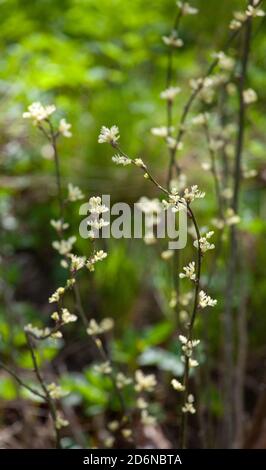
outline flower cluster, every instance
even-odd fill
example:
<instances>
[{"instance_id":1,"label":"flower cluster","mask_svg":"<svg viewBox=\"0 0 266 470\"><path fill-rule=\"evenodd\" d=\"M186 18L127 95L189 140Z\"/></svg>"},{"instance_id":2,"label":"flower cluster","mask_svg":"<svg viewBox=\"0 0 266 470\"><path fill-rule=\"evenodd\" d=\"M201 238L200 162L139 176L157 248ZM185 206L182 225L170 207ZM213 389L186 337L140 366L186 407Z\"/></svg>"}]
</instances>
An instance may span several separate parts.
<instances>
[{"instance_id":1,"label":"flower cluster","mask_svg":"<svg viewBox=\"0 0 266 470\"><path fill-rule=\"evenodd\" d=\"M98 139L98 143L108 143L112 145L112 146L116 146L117 142L119 139L119 130L117 126L115 125L114 124L111 128L105 127L107 126L102 126Z\"/></svg>"},{"instance_id":2,"label":"flower cluster","mask_svg":"<svg viewBox=\"0 0 266 470\"><path fill-rule=\"evenodd\" d=\"M217 300L215 299L213 299L209 296L202 290L199 293L199 307L203 309L209 306L213 307L217 304Z\"/></svg>"},{"instance_id":3,"label":"flower cluster","mask_svg":"<svg viewBox=\"0 0 266 470\"><path fill-rule=\"evenodd\" d=\"M33 102L32 104L28 106L28 111L24 112L23 114L23 118L26 119L30 119L32 120L34 125L38 125L39 124L43 121L48 119L50 115L51 115L55 112L56 108L54 105L50 105L44 106L39 102Z\"/></svg>"},{"instance_id":4,"label":"flower cluster","mask_svg":"<svg viewBox=\"0 0 266 470\"><path fill-rule=\"evenodd\" d=\"M185 404L182 408L182 412L184 413L188 413L195 414L196 412L196 410L194 406L194 396L191 394L189 394L187 398L187 400Z\"/></svg>"},{"instance_id":5,"label":"flower cluster","mask_svg":"<svg viewBox=\"0 0 266 470\"><path fill-rule=\"evenodd\" d=\"M71 183L69 183L68 186L68 201L73 202L84 199L84 195L78 186L75 186Z\"/></svg>"},{"instance_id":6,"label":"flower cluster","mask_svg":"<svg viewBox=\"0 0 266 470\"><path fill-rule=\"evenodd\" d=\"M170 102L174 102L173 101L178 94L180 93L181 89L178 87L170 87L165 90L161 92L160 96L161 98L166 100Z\"/></svg>"},{"instance_id":7,"label":"flower cluster","mask_svg":"<svg viewBox=\"0 0 266 470\"><path fill-rule=\"evenodd\" d=\"M210 250L212 250L216 247L215 246L214 244L209 242L208 240L213 236L214 232L212 231L211 231L204 236L199 239L200 240L195 240L193 244L198 250L199 248L202 254L203 254Z\"/></svg>"},{"instance_id":8,"label":"flower cluster","mask_svg":"<svg viewBox=\"0 0 266 470\"><path fill-rule=\"evenodd\" d=\"M89 325L87 329L87 334L90 336L98 336L109 331L113 328L114 324L114 322L112 318L105 318L99 323L94 319L90 319Z\"/></svg>"},{"instance_id":9,"label":"flower cluster","mask_svg":"<svg viewBox=\"0 0 266 470\"><path fill-rule=\"evenodd\" d=\"M148 392L153 392L157 384L157 382L156 378L154 374L147 374L145 375L141 370L137 370L135 373L135 389L138 393L143 391Z\"/></svg>"},{"instance_id":10,"label":"flower cluster","mask_svg":"<svg viewBox=\"0 0 266 470\"><path fill-rule=\"evenodd\" d=\"M182 278L187 278L193 281L197 280L196 279L195 264L194 260L193 262L188 263L188 266L183 267L184 273L180 273L179 276L182 280Z\"/></svg>"},{"instance_id":11,"label":"flower cluster","mask_svg":"<svg viewBox=\"0 0 266 470\"><path fill-rule=\"evenodd\" d=\"M188 2L178 1L177 0L177 5L180 9L182 14L185 15L194 15L198 13L198 9L194 7L191 6Z\"/></svg>"}]
</instances>

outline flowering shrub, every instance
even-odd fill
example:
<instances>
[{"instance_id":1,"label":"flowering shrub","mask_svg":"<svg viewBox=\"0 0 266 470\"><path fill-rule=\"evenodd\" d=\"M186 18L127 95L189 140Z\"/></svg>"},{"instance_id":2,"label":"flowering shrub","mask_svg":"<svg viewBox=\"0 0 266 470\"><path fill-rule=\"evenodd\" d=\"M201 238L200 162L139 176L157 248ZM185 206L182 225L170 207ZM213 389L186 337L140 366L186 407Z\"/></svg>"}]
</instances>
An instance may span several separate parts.
<instances>
[{"instance_id":1,"label":"flowering shrub","mask_svg":"<svg viewBox=\"0 0 266 470\"><path fill-rule=\"evenodd\" d=\"M56 121L56 106L33 102L23 114L23 118L30 121L52 150L56 178L58 215L49 221L55 235L52 245L57 254L60 267L64 273L64 283L54 286L47 300L51 307L50 318L44 324L31 322L24 326L25 344L29 353L34 373L34 386L3 362L0 366L13 377L21 387L45 404L53 425L55 447L61 447L69 421L65 413L64 400L73 392L60 386L60 376L51 381L49 372L40 366L38 357L44 341L56 344L68 339L68 329L74 332L77 324L82 324L82 333L97 356L93 369L98 381L102 380L112 403L106 411L103 428L99 430L98 441L100 446L139 446L138 430L152 426L158 429L159 415L155 410L160 400L160 388L169 389L170 384L178 410L176 418L179 444L183 449L189 445L189 416L200 413L201 392L196 385L200 377L200 367L206 357L208 345L203 330L207 328L207 317L221 312L221 293L216 301L212 296L214 291L219 291L212 281L219 270L219 258L224 247L228 245L230 259L225 290L229 300L224 305L225 339L231 348L225 350L225 363L228 368L229 381L224 384L224 395L229 407L225 414L224 424L229 433L228 439L232 437L231 424L233 414L230 406L232 395L232 373L231 369L233 336L232 329L232 291L235 280L238 239L237 227L241 220L239 213L240 180L255 176L256 172L243 166L242 159L246 108L257 101L257 93L246 85L246 78L253 20L265 16L258 1L250 2L245 11L235 13L229 27L231 31L225 50L213 53L211 64L203 76L190 80L188 98L176 124L175 106L179 96L184 92L174 80L174 59L186 42L180 36L180 28L186 16L198 14L198 10L186 2L177 1L173 29L162 37L167 56L166 87L159 95L165 105L166 120L151 128L152 137L160 139L165 143L163 177L155 177L145 156L129 155L122 144L123 136L117 125L102 126L98 138L98 144L108 144L113 151L112 162L129 172L132 166L142 174L146 183L151 183L156 191L156 199L140 196L137 205L145 216L146 230L144 240L148 250L157 250L158 259L171 274L173 282L165 290L168 306L175 316L174 350L174 365L179 364L179 372L173 367L164 383L155 370L147 371L140 368L145 362L126 363L126 351L117 351L112 335L117 335L114 311L104 319L89 312L81 287L83 279L93 279L99 265L107 263L108 254L99 239L102 231L109 223L104 216L110 210L99 195L90 196L71 182L66 185L62 180L61 159L59 152L60 139L72 137L71 124L64 118ZM198 186L196 178L185 169L190 167L183 155L187 136L191 136L196 147L202 138L206 146L206 160L200 162L202 171L210 174L213 182L213 200L216 207L216 216L210 219L208 226L202 226L201 217L206 190ZM189 241L185 250L165 249L155 236L155 228L159 223L163 211L170 211L176 217L181 212L187 214ZM89 250L86 254L79 249L76 227L71 224L71 208L88 199L88 222ZM221 93L237 98L238 128L232 122L225 125L219 123L218 99ZM244 45L238 57L230 57L230 47L239 35L244 37ZM236 151L232 159L230 141L235 133L237 142Z\"/></svg>"}]
</instances>

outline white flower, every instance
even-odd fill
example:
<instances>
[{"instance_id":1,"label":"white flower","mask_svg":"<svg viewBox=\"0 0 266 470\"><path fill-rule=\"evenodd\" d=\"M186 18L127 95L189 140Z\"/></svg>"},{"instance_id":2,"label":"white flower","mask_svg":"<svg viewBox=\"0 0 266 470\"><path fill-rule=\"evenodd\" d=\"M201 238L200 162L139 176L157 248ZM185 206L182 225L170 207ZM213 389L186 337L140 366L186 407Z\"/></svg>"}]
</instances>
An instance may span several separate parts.
<instances>
[{"instance_id":1,"label":"white flower","mask_svg":"<svg viewBox=\"0 0 266 470\"><path fill-rule=\"evenodd\" d=\"M167 36L163 36L162 39L165 45L173 47L178 48L179 48L183 46L184 44L183 40L177 37L176 33L172 33L171 35Z\"/></svg>"},{"instance_id":2,"label":"white flower","mask_svg":"<svg viewBox=\"0 0 266 470\"><path fill-rule=\"evenodd\" d=\"M255 7L256 6L249 5L247 8L246 12L245 12L248 17L263 17L265 16L265 12L262 10Z\"/></svg>"},{"instance_id":3,"label":"white flower","mask_svg":"<svg viewBox=\"0 0 266 470\"><path fill-rule=\"evenodd\" d=\"M98 262L102 261L103 260L107 257L107 253L102 250L99 250L87 261L86 266L90 271L94 271L94 265ZM102 220L104 219L99 219Z\"/></svg>"},{"instance_id":4,"label":"white flower","mask_svg":"<svg viewBox=\"0 0 266 470\"><path fill-rule=\"evenodd\" d=\"M107 361L100 364L94 365L94 370L99 373L103 374L107 374L107 375L111 373L112 372L112 368L110 363L111 362Z\"/></svg>"},{"instance_id":5,"label":"white flower","mask_svg":"<svg viewBox=\"0 0 266 470\"><path fill-rule=\"evenodd\" d=\"M187 357L191 358L193 352L193 348L197 347L200 342L200 340L193 340L189 339L182 335L179 335L179 339L182 345L182 350Z\"/></svg>"},{"instance_id":6,"label":"white flower","mask_svg":"<svg viewBox=\"0 0 266 470\"><path fill-rule=\"evenodd\" d=\"M168 135L168 128L165 126L160 126L162 127L157 127L151 128L151 133L155 136L166 138ZM171 128L169 130L172 132L174 129L171 125Z\"/></svg>"},{"instance_id":7,"label":"white flower","mask_svg":"<svg viewBox=\"0 0 266 470\"><path fill-rule=\"evenodd\" d=\"M192 202L196 199L203 198L205 197L205 193L200 191L199 190L197 185L194 185L190 187L192 188L187 188L184 190L184 194L183 196L187 203L191 203Z\"/></svg>"},{"instance_id":8,"label":"white flower","mask_svg":"<svg viewBox=\"0 0 266 470\"><path fill-rule=\"evenodd\" d=\"M114 432L118 430L119 428L119 421L114 420L114 421L109 422L107 426L110 431Z\"/></svg>"},{"instance_id":9,"label":"white flower","mask_svg":"<svg viewBox=\"0 0 266 470\"><path fill-rule=\"evenodd\" d=\"M228 188L224 188L222 192L222 195L225 199L229 199L228 200L232 198L233 194L233 192L231 188L227 187Z\"/></svg>"},{"instance_id":10,"label":"white flower","mask_svg":"<svg viewBox=\"0 0 266 470\"><path fill-rule=\"evenodd\" d=\"M104 333L109 331L113 328L114 324L114 323L113 319L107 317L107 318L104 319L98 324L95 319L91 319L89 323L89 326L86 331L89 336L97 336Z\"/></svg>"},{"instance_id":11,"label":"white flower","mask_svg":"<svg viewBox=\"0 0 266 470\"><path fill-rule=\"evenodd\" d=\"M228 226L230 226L238 224L240 221L241 220L239 215L235 213L235 212L233 208L228 208L225 214L225 221Z\"/></svg>"},{"instance_id":12,"label":"white flower","mask_svg":"<svg viewBox=\"0 0 266 470\"><path fill-rule=\"evenodd\" d=\"M252 89L251 88L244 90L243 95L243 99L245 104L251 104L257 101L258 97L256 92Z\"/></svg>"},{"instance_id":13,"label":"white flower","mask_svg":"<svg viewBox=\"0 0 266 470\"><path fill-rule=\"evenodd\" d=\"M101 214L109 211L108 207L102 204L102 202L101 197L97 196L94 196L89 199L89 211L90 213L95 215L97 214Z\"/></svg>"},{"instance_id":14,"label":"white flower","mask_svg":"<svg viewBox=\"0 0 266 470\"><path fill-rule=\"evenodd\" d=\"M122 372L118 372L116 378L116 384L119 390L120 389L121 389L128 385L132 383L132 379L128 377L126 377Z\"/></svg>"},{"instance_id":15,"label":"white flower","mask_svg":"<svg viewBox=\"0 0 266 470\"><path fill-rule=\"evenodd\" d=\"M135 390L138 392L144 391L148 392L152 392L157 384L156 378L154 374L152 374L144 375L142 371L138 369L135 373L135 381L136 379Z\"/></svg>"},{"instance_id":16,"label":"white flower","mask_svg":"<svg viewBox=\"0 0 266 470\"><path fill-rule=\"evenodd\" d=\"M98 143L108 143L115 146L120 137L119 134L119 128L115 125L114 125L110 128L108 128L104 126L102 126L98 139Z\"/></svg>"},{"instance_id":17,"label":"white flower","mask_svg":"<svg viewBox=\"0 0 266 470\"><path fill-rule=\"evenodd\" d=\"M133 160L133 163L138 167L142 167L140 168L146 169L146 166L141 158L137 158Z\"/></svg>"},{"instance_id":18,"label":"white flower","mask_svg":"<svg viewBox=\"0 0 266 470\"><path fill-rule=\"evenodd\" d=\"M193 261L194 262L190 262L188 266L183 267L184 273L180 273L179 276L180 278L184 278L186 277L191 280L194 281L196 280L195 266L195 262Z\"/></svg>"},{"instance_id":19,"label":"white flower","mask_svg":"<svg viewBox=\"0 0 266 470\"><path fill-rule=\"evenodd\" d=\"M52 399L59 399L67 395L69 393L64 391L63 392L62 388L54 383L49 383L51 384L47 385L47 389Z\"/></svg>"},{"instance_id":20,"label":"white flower","mask_svg":"<svg viewBox=\"0 0 266 470\"><path fill-rule=\"evenodd\" d=\"M177 94L179 94L181 90L179 87L170 87L160 93L160 97L163 99L167 100L171 102L173 101Z\"/></svg>"},{"instance_id":21,"label":"white flower","mask_svg":"<svg viewBox=\"0 0 266 470\"><path fill-rule=\"evenodd\" d=\"M177 391L181 392L185 390L185 386L181 384L178 380L174 379L172 379L171 383L174 389Z\"/></svg>"},{"instance_id":22,"label":"white flower","mask_svg":"<svg viewBox=\"0 0 266 470\"><path fill-rule=\"evenodd\" d=\"M146 425L147 426L153 426L156 422L156 418L154 416L150 415L146 409L143 409L141 412L141 420L142 424Z\"/></svg>"},{"instance_id":23,"label":"white flower","mask_svg":"<svg viewBox=\"0 0 266 470\"><path fill-rule=\"evenodd\" d=\"M53 295L49 297L49 303L51 303L58 302L63 294L64 294L65 290L65 288L61 287L60 287L52 294Z\"/></svg>"},{"instance_id":24,"label":"white flower","mask_svg":"<svg viewBox=\"0 0 266 470\"><path fill-rule=\"evenodd\" d=\"M199 305L201 308L205 308L208 306L214 307L217 303L217 300L215 299L213 299L209 296L202 290L199 293Z\"/></svg>"},{"instance_id":25,"label":"white flower","mask_svg":"<svg viewBox=\"0 0 266 470\"><path fill-rule=\"evenodd\" d=\"M66 324L77 321L77 316L73 314L72 314L67 310L69 309L63 308L62 311L62 320L64 324Z\"/></svg>"},{"instance_id":26,"label":"white flower","mask_svg":"<svg viewBox=\"0 0 266 470\"><path fill-rule=\"evenodd\" d=\"M68 123L64 118L62 119L61 119L59 123L59 127L58 129L61 134L65 137L68 138L72 137L72 134L70 130L72 126L70 123Z\"/></svg>"},{"instance_id":27,"label":"white flower","mask_svg":"<svg viewBox=\"0 0 266 470\"><path fill-rule=\"evenodd\" d=\"M175 138L171 137L167 137L166 141L167 143L168 148L178 150L182 150L183 148L183 142L178 142Z\"/></svg>"},{"instance_id":28,"label":"white flower","mask_svg":"<svg viewBox=\"0 0 266 470\"><path fill-rule=\"evenodd\" d=\"M76 241L76 237L74 235L66 240L54 241L52 244L53 248L59 252L59 254L64 255L68 254L72 249L73 246Z\"/></svg>"},{"instance_id":29,"label":"white flower","mask_svg":"<svg viewBox=\"0 0 266 470\"><path fill-rule=\"evenodd\" d=\"M85 266L86 259L85 257L81 257L71 254L69 256L71 260L70 269L71 271L75 271L75 272L81 269Z\"/></svg>"},{"instance_id":30,"label":"white flower","mask_svg":"<svg viewBox=\"0 0 266 470\"><path fill-rule=\"evenodd\" d=\"M251 169L243 168L242 173L243 173L243 177L246 179L256 177L258 175L258 171L255 169Z\"/></svg>"},{"instance_id":31,"label":"white flower","mask_svg":"<svg viewBox=\"0 0 266 470\"><path fill-rule=\"evenodd\" d=\"M198 250L200 246L200 249L203 254L204 253L215 248L215 245L210 243L209 243L208 239L212 237L214 233L213 231L209 231L205 236L200 238L198 244L198 240L195 240L193 244Z\"/></svg>"},{"instance_id":32,"label":"white flower","mask_svg":"<svg viewBox=\"0 0 266 470\"><path fill-rule=\"evenodd\" d=\"M192 358L189 358L189 367L192 368L198 367L199 365L198 361Z\"/></svg>"},{"instance_id":33,"label":"white flower","mask_svg":"<svg viewBox=\"0 0 266 470\"><path fill-rule=\"evenodd\" d=\"M57 321L61 320L60 319L59 315L57 311L56 311L52 313L51 316L52 319L57 322Z\"/></svg>"},{"instance_id":34,"label":"white flower","mask_svg":"<svg viewBox=\"0 0 266 470\"><path fill-rule=\"evenodd\" d=\"M204 171L210 171L212 167L211 163L207 162L203 162L202 161L201 166Z\"/></svg>"},{"instance_id":35,"label":"white flower","mask_svg":"<svg viewBox=\"0 0 266 470\"><path fill-rule=\"evenodd\" d=\"M242 22L235 19L234 19L232 20L231 21L229 27L232 30L237 30L241 28L242 24Z\"/></svg>"},{"instance_id":36,"label":"white flower","mask_svg":"<svg viewBox=\"0 0 266 470\"><path fill-rule=\"evenodd\" d=\"M137 203L136 204L139 209L144 213L148 215L157 214L157 215L161 213L162 211L162 206L159 199L155 198L154 199L150 199L146 197L141 197ZM153 226L154 224L154 220L152 224Z\"/></svg>"},{"instance_id":37,"label":"white flower","mask_svg":"<svg viewBox=\"0 0 266 470\"><path fill-rule=\"evenodd\" d=\"M196 410L193 404L194 402L194 397L191 393L187 398L187 402L185 404L182 408L182 412L184 413L188 413L195 414Z\"/></svg>"},{"instance_id":38,"label":"white flower","mask_svg":"<svg viewBox=\"0 0 266 470\"><path fill-rule=\"evenodd\" d=\"M198 9L193 7L187 2L178 1L177 4L177 5L181 10L183 15L194 15L198 13Z\"/></svg>"},{"instance_id":39,"label":"white flower","mask_svg":"<svg viewBox=\"0 0 266 470\"><path fill-rule=\"evenodd\" d=\"M142 409L144 409L148 407L148 403L143 397L139 397L137 400L136 404L137 406L137 408Z\"/></svg>"},{"instance_id":40,"label":"white flower","mask_svg":"<svg viewBox=\"0 0 266 470\"><path fill-rule=\"evenodd\" d=\"M204 112L206 113L201 113L194 117L191 122L192 122L193 125L203 125L207 123L208 123L210 115L208 114L210 113Z\"/></svg>"},{"instance_id":41,"label":"white flower","mask_svg":"<svg viewBox=\"0 0 266 470\"><path fill-rule=\"evenodd\" d=\"M132 435L132 430L128 428L124 428L126 429L122 429L121 434L122 432L123 437L127 439L131 437Z\"/></svg>"},{"instance_id":42,"label":"white flower","mask_svg":"<svg viewBox=\"0 0 266 470\"><path fill-rule=\"evenodd\" d=\"M174 254L174 251L172 250L166 250L162 252L161 253L161 258L166 261L172 258Z\"/></svg>"},{"instance_id":43,"label":"white flower","mask_svg":"<svg viewBox=\"0 0 266 470\"><path fill-rule=\"evenodd\" d=\"M62 429L60 428L65 427L69 425L69 422L65 419L64 419L60 413L57 413L56 419L56 423L55 424L57 429Z\"/></svg>"},{"instance_id":44,"label":"white flower","mask_svg":"<svg viewBox=\"0 0 266 470\"><path fill-rule=\"evenodd\" d=\"M117 154L112 157L112 161L118 165L122 165L124 166L128 165L132 163L132 161L131 159L121 155Z\"/></svg>"},{"instance_id":45,"label":"white flower","mask_svg":"<svg viewBox=\"0 0 266 470\"><path fill-rule=\"evenodd\" d=\"M67 229L69 226L69 224L64 222L64 221L60 219L59 220L55 220L53 218L50 222L51 226L57 231L60 232Z\"/></svg>"},{"instance_id":46,"label":"white flower","mask_svg":"<svg viewBox=\"0 0 266 470\"><path fill-rule=\"evenodd\" d=\"M109 225L109 222L104 220L103 218L98 219L100 220L94 219L95 220L90 220L87 222L88 224L92 229L99 230Z\"/></svg>"},{"instance_id":47,"label":"white flower","mask_svg":"<svg viewBox=\"0 0 266 470\"><path fill-rule=\"evenodd\" d=\"M234 59L233 59L225 54L223 51L221 51L212 55L218 59L218 63L221 69L227 71L231 71L233 68L235 63Z\"/></svg>"},{"instance_id":48,"label":"white flower","mask_svg":"<svg viewBox=\"0 0 266 470\"><path fill-rule=\"evenodd\" d=\"M32 334L36 337L39 338L41 338L50 334L51 331L50 328L44 328L42 329L32 325L30 322L29 324L24 327L24 331Z\"/></svg>"},{"instance_id":49,"label":"white flower","mask_svg":"<svg viewBox=\"0 0 266 470\"><path fill-rule=\"evenodd\" d=\"M44 106L39 102L35 102L28 106L28 111L24 112L23 114L23 118L27 119L31 119L33 120L33 124L36 125L40 123L42 121L47 119L56 109L55 105L50 105Z\"/></svg>"},{"instance_id":50,"label":"white flower","mask_svg":"<svg viewBox=\"0 0 266 470\"><path fill-rule=\"evenodd\" d=\"M72 202L74 202L78 200L80 200L84 198L84 195L78 186L75 186L70 183L68 185L68 200Z\"/></svg>"}]
</instances>

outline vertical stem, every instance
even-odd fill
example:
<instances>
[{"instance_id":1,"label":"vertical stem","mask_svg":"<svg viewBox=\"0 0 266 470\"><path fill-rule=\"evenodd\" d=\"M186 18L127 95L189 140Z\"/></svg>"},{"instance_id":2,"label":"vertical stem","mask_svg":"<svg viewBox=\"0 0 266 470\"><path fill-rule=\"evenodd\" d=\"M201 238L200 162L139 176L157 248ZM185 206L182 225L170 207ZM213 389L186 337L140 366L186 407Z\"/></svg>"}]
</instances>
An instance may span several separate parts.
<instances>
[{"instance_id":1,"label":"vertical stem","mask_svg":"<svg viewBox=\"0 0 266 470\"><path fill-rule=\"evenodd\" d=\"M234 432L233 379L233 297L235 284L238 243L237 238L237 230L235 226L232 226L230 231L229 248L229 258L226 288L224 322L225 352L224 396L224 427L225 445L231 448L234 435ZM252 18L249 17L244 26L244 31L243 46L240 75L238 81L239 106L238 119L238 130L235 156L234 179L234 185L232 206L235 212L238 213L241 176L241 166L245 126L245 105L243 95L245 86L250 48L252 25ZM253 5L253 0L249 0L248 4Z\"/></svg>"},{"instance_id":2,"label":"vertical stem","mask_svg":"<svg viewBox=\"0 0 266 470\"><path fill-rule=\"evenodd\" d=\"M25 334L27 343L31 356L35 374L37 378L44 393L47 405L49 409L52 419L54 429L56 444L56 448L59 449L61 448L60 435L59 429L57 427L56 423L57 419L56 412L56 408L43 379L41 375L33 347L29 336L26 332Z\"/></svg>"},{"instance_id":3,"label":"vertical stem","mask_svg":"<svg viewBox=\"0 0 266 470\"><path fill-rule=\"evenodd\" d=\"M54 129L52 124L50 120L49 123L51 134L50 139L53 150L55 167L56 174L56 178L58 194L58 199L60 211L60 217L63 221L64 209L63 195L62 188L61 179L60 164L58 151L57 146L57 135L54 130Z\"/></svg>"},{"instance_id":4,"label":"vertical stem","mask_svg":"<svg viewBox=\"0 0 266 470\"><path fill-rule=\"evenodd\" d=\"M200 247L200 234L198 225L195 217L193 212L188 205L188 212L192 220L196 233L198 244L197 267L197 274L195 282L195 286L194 301L193 309L189 326L188 337L189 342L192 340L193 328L197 313L198 307L198 302L200 283L201 271L202 253ZM181 419L180 440L180 445L181 449L186 448L187 434L187 413L182 413ZM189 375L189 357L185 356L185 368L184 373L183 384L185 388L183 396L183 407L186 402L188 397Z\"/></svg>"}]
</instances>

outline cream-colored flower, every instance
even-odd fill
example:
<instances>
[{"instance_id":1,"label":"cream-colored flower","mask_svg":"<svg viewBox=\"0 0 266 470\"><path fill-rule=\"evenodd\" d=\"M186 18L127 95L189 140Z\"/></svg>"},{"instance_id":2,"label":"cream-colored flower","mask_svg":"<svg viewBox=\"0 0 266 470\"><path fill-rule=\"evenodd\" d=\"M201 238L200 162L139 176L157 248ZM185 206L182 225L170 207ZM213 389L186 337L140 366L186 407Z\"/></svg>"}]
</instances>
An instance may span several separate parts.
<instances>
[{"instance_id":1,"label":"cream-colored flower","mask_svg":"<svg viewBox=\"0 0 266 470\"><path fill-rule=\"evenodd\" d=\"M210 243L208 240L213 236L214 232L212 231L210 231L204 236L199 239L199 241L197 240L195 240L193 244L198 250L200 247L201 253L204 253L215 248L215 245Z\"/></svg>"},{"instance_id":2,"label":"cream-colored flower","mask_svg":"<svg viewBox=\"0 0 266 470\"><path fill-rule=\"evenodd\" d=\"M195 200L196 199L203 198L205 197L205 193L199 190L197 185L194 185L190 187L192 188L185 188L184 192L183 197L186 201L189 204Z\"/></svg>"},{"instance_id":3,"label":"cream-colored flower","mask_svg":"<svg viewBox=\"0 0 266 470\"><path fill-rule=\"evenodd\" d=\"M100 364L94 365L94 370L99 373L108 375L109 374L112 372L112 368L110 363L111 362L107 361Z\"/></svg>"},{"instance_id":4,"label":"cream-colored flower","mask_svg":"<svg viewBox=\"0 0 266 470\"><path fill-rule=\"evenodd\" d=\"M179 276L181 279L186 277L191 280L194 281L196 280L195 264L194 260L193 262L190 262L187 266L183 267L184 274L183 272L179 274Z\"/></svg>"},{"instance_id":5,"label":"cream-colored flower","mask_svg":"<svg viewBox=\"0 0 266 470\"><path fill-rule=\"evenodd\" d=\"M147 392L151 392L153 391L157 384L156 378L154 374L149 374L145 375L142 371L138 369L135 373L135 382L136 380L135 386L135 390L138 392L146 391Z\"/></svg>"},{"instance_id":6,"label":"cream-colored flower","mask_svg":"<svg viewBox=\"0 0 266 470\"><path fill-rule=\"evenodd\" d=\"M69 257L71 261L70 266L70 270L75 272L81 269L85 266L86 258L84 257L80 257L76 255L70 254Z\"/></svg>"},{"instance_id":7,"label":"cream-colored flower","mask_svg":"<svg viewBox=\"0 0 266 470\"><path fill-rule=\"evenodd\" d=\"M75 186L71 183L69 183L68 186L68 200L72 202L74 202L78 200L84 199L84 195L78 186Z\"/></svg>"},{"instance_id":8,"label":"cream-colored flower","mask_svg":"<svg viewBox=\"0 0 266 470\"><path fill-rule=\"evenodd\" d=\"M194 15L198 13L198 9L194 7L191 6L188 2L178 1L177 0L177 5L180 9L183 15Z\"/></svg>"},{"instance_id":9,"label":"cream-colored flower","mask_svg":"<svg viewBox=\"0 0 266 470\"><path fill-rule=\"evenodd\" d=\"M251 104L257 101L258 97L256 92L252 89L250 88L245 90L244 90L243 94L243 98L244 102L246 105Z\"/></svg>"},{"instance_id":10,"label":"cream-colored flower","mask_svg":"<svg viewBox=\"0 0 266 470\"><path fill-rule=\"evenodd\" d=\"M69 224L64 222L64 221L60 219L59 220L55 220L53 218L50 222L51 226L57 231L60 232L67 229L69 226Z\"/></svg>"},{"instance_id":11,"label":"cream-colored flower","mask_svg":"<svg viewBox=\"0 0 266 470\"><path fill-rule=\"evenodd\" d=\"M213 307L217 304L217 300L215 299L213 299L209 296L202 290L199 293L199 307L204 308L208 307L209 306Z\"/></svg>"},{"instance_id":12,"label":"cream-colored flower","mask_svg":"<svg viewBox=\"0 0 266 470\"><path fill-rule=\"evenodd\" d=\"M59 123L59 128L58 128L60 135L61 133L64 137L68 138L72 137L72 134L70 130L72 126L70 123L68 123L64 118L62 119L61 119Z\"/></svg>"},{"instance_id":13,"label":"cream-colored flower","mask_svg":"<svg viewBox=\"0 0 266 470\"><path fill-rule=\"evenodd\" d=\"M176 48L181 48L184 44L183 40L176 35L176 33L172 33L171 35L167 36L163 36L162 39L165 45Z\"/></svg>"},{"instance_id":14,"label":"cream-colored flower","mask_svg":"<svg viewBox=\"0 0 266 470\"><path fill-rule=\"evenodd\" d=\"M69 425L69 422L65 419L63 417L61 414L62 413L57 413L56 420L56 427L58 430Z\"/></svg>"},{"instance_id":15,"label":"cream-colored flower","mask_svg":"<svg viewBox=\"0 0 266 470\"><path fill-rule=\"evenodd\" d=\"M72 249L75 242L76 242L76 238L74 235L66 240L54 241L52 244L53 248L59 252L59 254L64 255L66 255L71 252Z\"/></svg>"},{"instance_id":16,"label":"cream-colored flower","mask_svg":"<svg viewBox=\"0 0 266 470\"><path fill-rule=\"evenodd\" d=\"M59 399L67 395L69 393L65 391L58 385L57 385L53 382L48 385L47 384L47 389L52 399Z\"/></svg>"},{"instance_id":17,"label":"cream-colored flower","mask_svg":"<svg viewBox=\"0 0 266 470\"><path fill-rule=\"evenodd\" d=\"M62 311L62 320L64 324L66 324L77 321L77 316L73 314L71 314L67 308L63 308Z\"/></svg>"},{"instance_id":18,"label":"cream-colored flower","mask_svg":"<svg viewBox=\"0 0 266 470\"><path fill-rule=\"evenodd\" d=\"M174 379L172 379L171 383L173 388L177 391L181 392L185 390L185 386L181 384L178 380Z\"/></svg>"},{"instance_id":19,"label":"cream-colored flower","mask_svg":"<svg viewBox=\"0 0 266 470\"><path fill-rule=\"evenodd\" d=\"M118 372L116 376L116 384L119 390L120 389L121 389L128 385L132 383L132 379L128 377L124 374L122 372Z\"/></svg>"},{"instance_id":20,"label":"cream-colored flower","mask_svg":"<svg viewBox=\"0 0 266 470\"><path fill-rule=\"evenodd\" d=\"M112 161L118 165L126 166L132 163L132 161L131 159L121 155L117 154L112 157Z\"/></svg>"},{"instance_id":21,"label":"cream-colored flower","mask_svg":"<svg viewBox=\"0 0 266 470\"><path fill-rule=\"evenodd\" d=\"M51 303L58 302L62 296L63 296L65 292L65 288L61 287L60 287L52 294L53 295L49 297L49 303Z\"/></svg>"},{"instance_id":22,"label":"cream-colored flower","mask_svg":"<svg viewBox=\"0 0 266 470\"><path fill-rule=\"evenodd\" d=\"M178 93L179 94L181 91L182 90L178 87L170 87L160 93L160 96L161 98L171 102L174 100Z\"/></svg>"},{"instance_id":23,"label":"cream-colored flower","mask_svg":"<svg viewBox=\"0 0 266 470\"><path fill-rule=\"evenodd\" d=\"M28 119L32 119L34 125L38 125L39 124L43 121L49 118L49 116L55 112L56 108L54 105L50 105L44 106L39 102L35 102L28 106L28 111L24 112L23 114L23 118Z\"/></svg>"},{"instance_id":24,"label":"cream-colored flower","mask_svg":"<svg viewBox=\"0 0 266 470\"><path fill-rule=\"evenodd\" d=\"M114 146L115 146L120 137L119 134L119 128L115 125L114 125L110 128L105 127L107 126L102 126L98 139L98 143L108 143Z\"/></svg>"},{"instance_id":25,"label":"cream-colored flower","mask_svg":"<svg viewBox=\"0 0 266 470\"><path fill-rule=\"evenodd\" d=\"M86 331L88 335L93 336L97 336L101 334L105 333L111 330L114 326L114 322L112 318L108 318L103 319L99 324L95 319L90 319L89 325Z\"/></svg>"}]
</instances>

